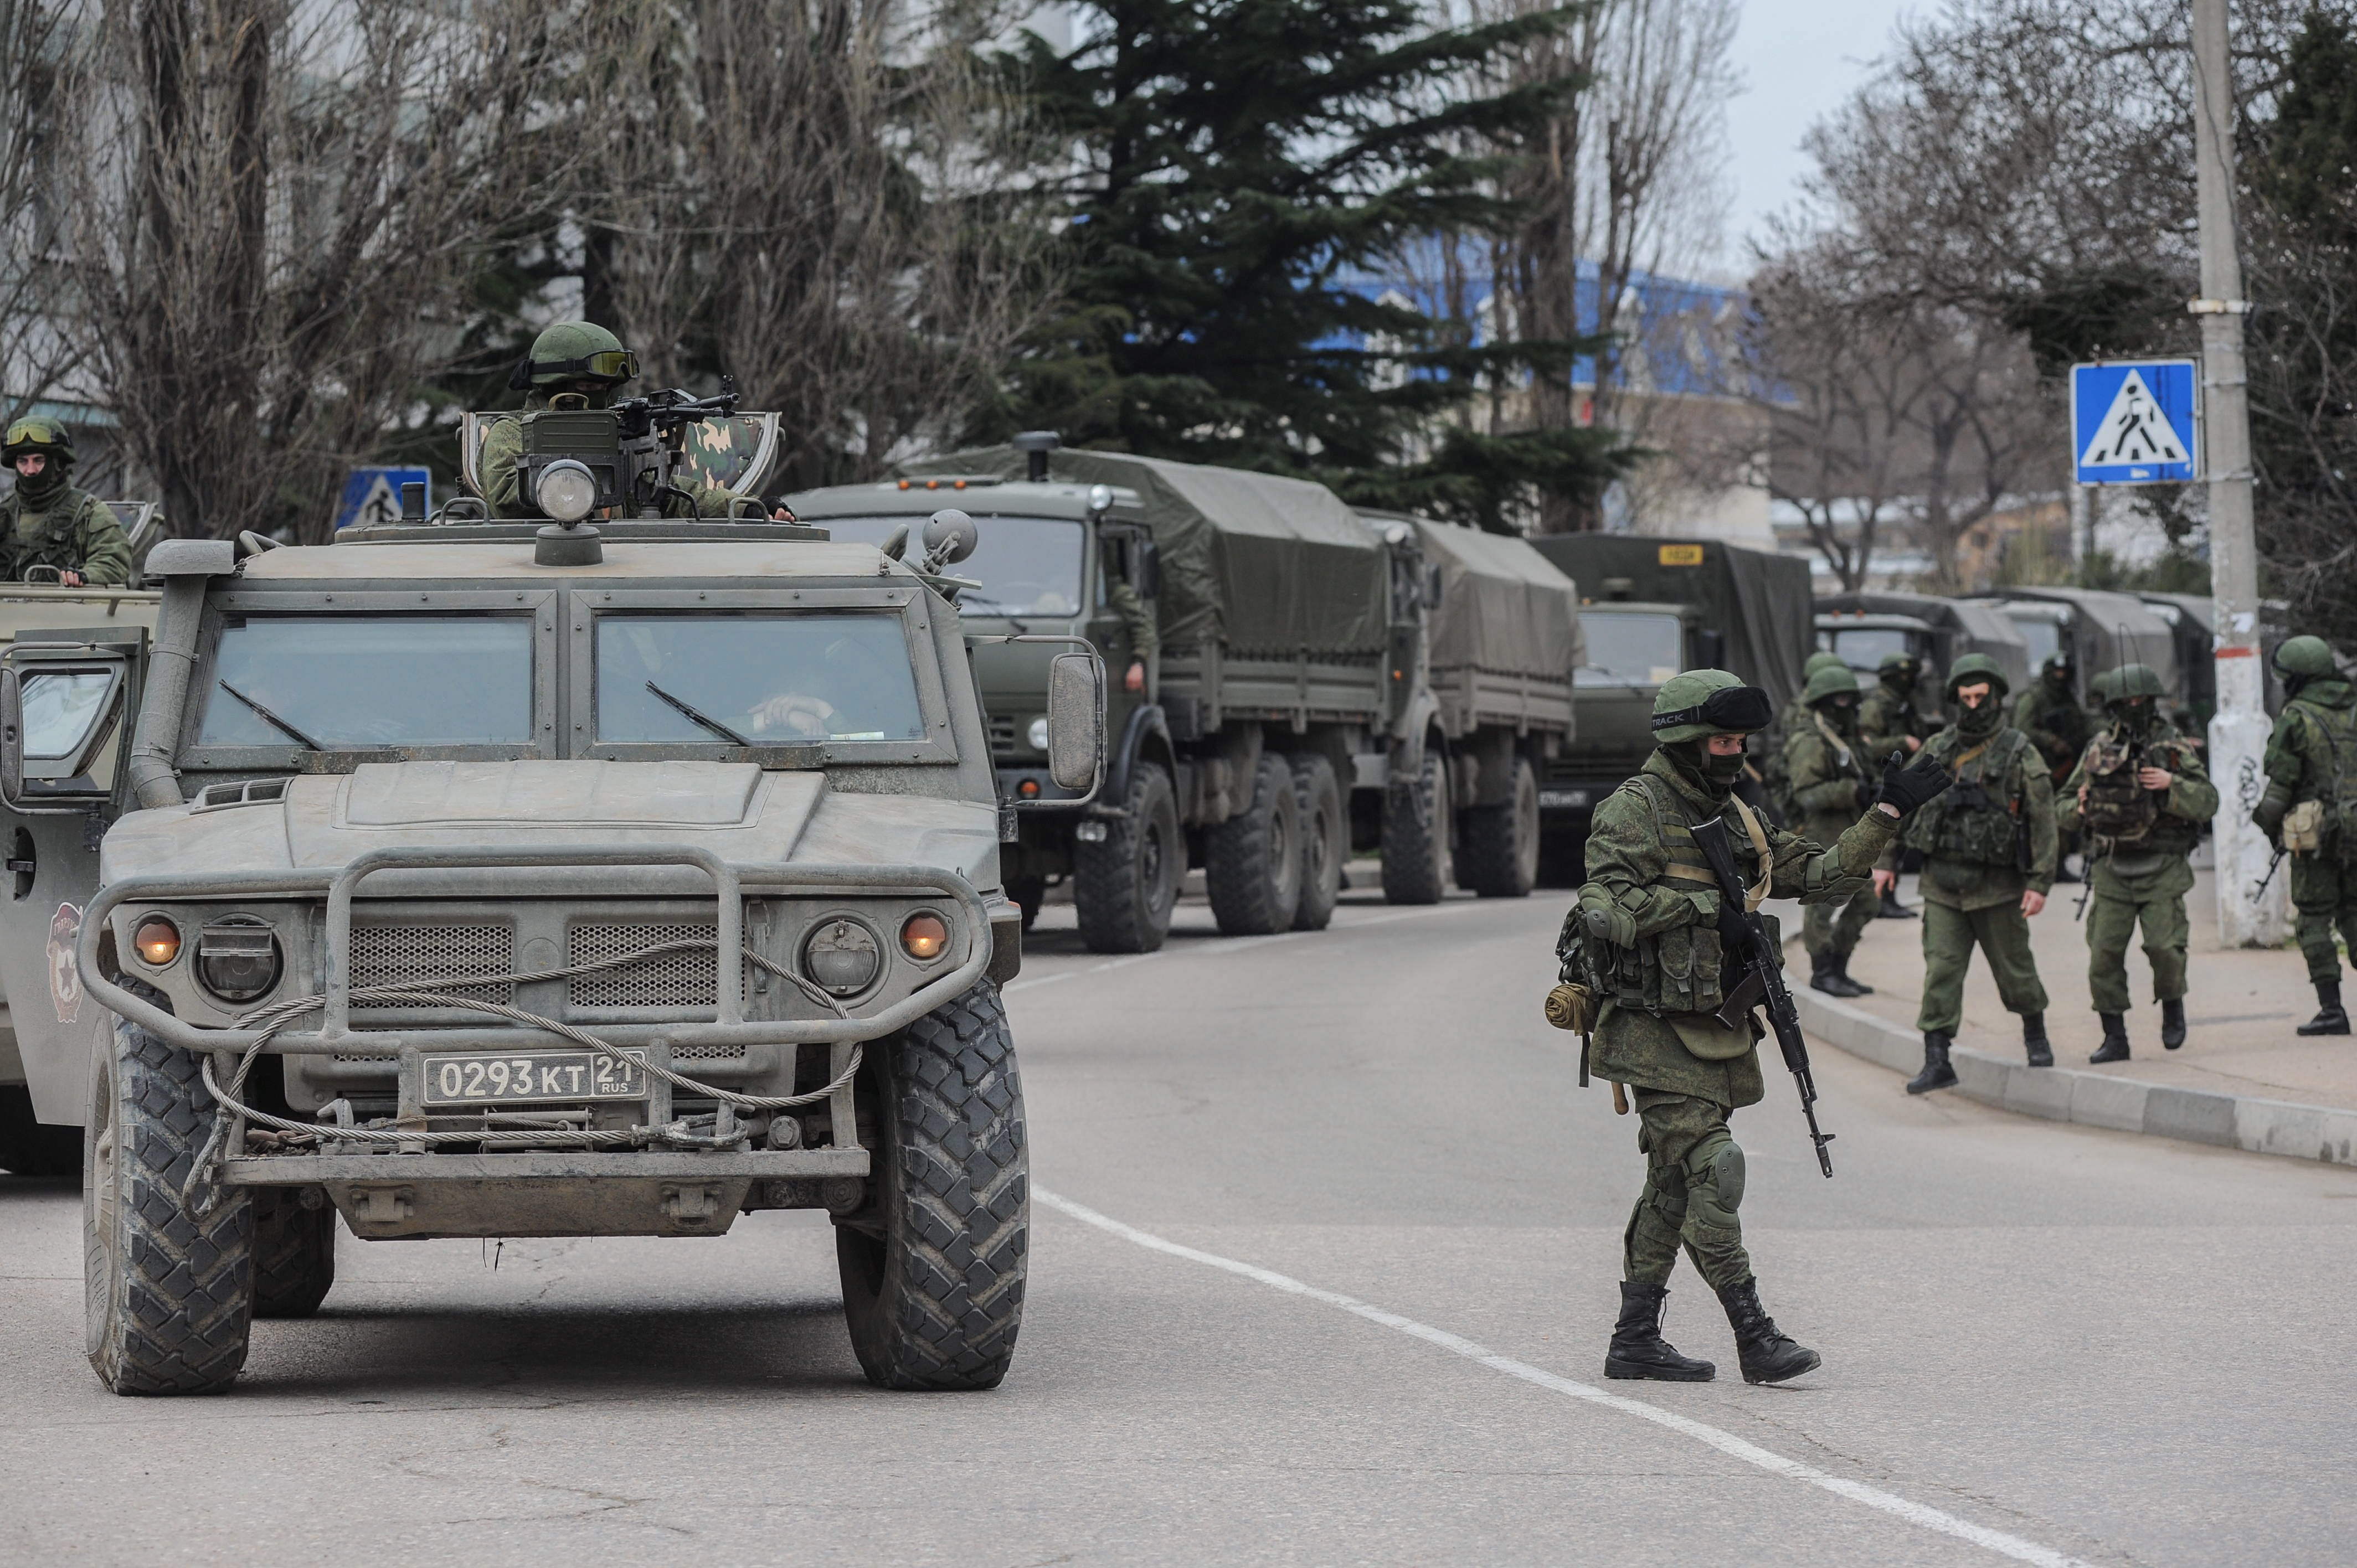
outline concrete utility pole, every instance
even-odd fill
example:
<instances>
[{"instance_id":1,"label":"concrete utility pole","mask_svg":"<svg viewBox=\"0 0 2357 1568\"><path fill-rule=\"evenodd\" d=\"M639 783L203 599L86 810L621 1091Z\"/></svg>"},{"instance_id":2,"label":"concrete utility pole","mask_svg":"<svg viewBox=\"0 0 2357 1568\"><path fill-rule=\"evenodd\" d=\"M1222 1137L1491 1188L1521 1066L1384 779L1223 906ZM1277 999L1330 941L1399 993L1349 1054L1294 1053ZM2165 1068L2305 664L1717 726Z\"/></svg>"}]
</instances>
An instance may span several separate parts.
<instances>
[{"instance_id":1,"label":"concrete utility pole","mask_svg":"<svg viewBox=\"0 0 2357 1568\"><path fill-rule=\"evenodd\" d=\"M2287 934L2286 875L2275 878L2264 901L2252 897L2272 851L2249 818L2266 786L2260 765L2270 727L2265 709L2243 317L2245 312L2233 198L2233 105L2228 37L2228 0L2191 0L2201 297L2190 304L2201 328L2205 465L2209 491L2208 522L2215 614L2216 712L2210 727L2210 764L2222 800L2212 828L2221 937L2231 946L2274 945Z\"/></svg>"}]
</instances>

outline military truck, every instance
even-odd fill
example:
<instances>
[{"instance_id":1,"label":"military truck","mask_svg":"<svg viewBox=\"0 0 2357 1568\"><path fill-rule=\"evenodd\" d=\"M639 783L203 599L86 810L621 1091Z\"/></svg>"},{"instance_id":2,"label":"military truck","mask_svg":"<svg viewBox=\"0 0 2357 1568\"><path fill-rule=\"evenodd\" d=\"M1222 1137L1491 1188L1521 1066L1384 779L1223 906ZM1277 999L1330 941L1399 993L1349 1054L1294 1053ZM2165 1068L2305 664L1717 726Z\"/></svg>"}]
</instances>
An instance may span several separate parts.
<instances>
[{"instance_id":1,"label":"military truck","mask_svg":"<svg viewBox=\"0 0 2357 1568\"><path fill-rule=\"evenodd\" d=\"M2034 679L2046 658L2060 650L2073 658L2078 700L2093 707L2092 682L2106 670L2131 660L2146 663L2158 672L2173 703L2181 707L2190 700L2178 653L2178 634L2169 622L2136 596L2106 591L2061 587L2016 587L1972 603L1983 604L2009 618L2025 639L2029 678Z\"/></svg>"},{"instance_id":2,"label":"military truck","mask_svg":"<svg viewBox=\"0 0 2357 1568\"><path fill-rule=\"evenodd\" d=\"M229 1385L247 1354L251 1320L313 1312L334 1282L336 1220L361 1238L721 1235L747 1212L816 1208L832 1219L850 1338L866 1377L891 1389L987 1388L1005 1375L1019 1325L1028 1209L1023 1097L998 988L1020 964L1020 915L1003 889L995 773L946 571L974 542L970 521L938 519L914 564L797 525L639 519L592 524L401 521L307 549L173 540L149 558L162 600L144 680L135 645L16 646L0 662L0 800L26 857L0 920L0 971L12 995L47 998L16 1029L37 1102L85 1122L88 1345L101 1381L118 1392L197 1392ZM1049 671L1047 768L1082 795L1103 772L1102 664L1069 644ZM54 760L89 753L104 714L136 701L136 727L112 779ZM587 499L569 479L540 486L550 510Z\"/></svg>"},{"instance_id":3,"label":"military truck","mask_svg":"<svg viewBox=\"0 0 2357 1568\"><path fill-rule=\"evenodd\" d=\"M1985 604L1894 591L1843 593L1820 598L1815 620L1818 648L1840 653L1846 664L1867 681L1878 671L1881 659L1893 651L1910 651L1924 662L1917 687L1918 702L1928 714L1933 709L1948 667L1966 653L1981 653L1996 660L2015 692L2029 678L2029 645L2011 618Z\"/></svg>"},{"instance_id":4,"label":"military truck","mask_svg":"<svg viewBox=\"0 0 2357 1568\"><path fill-rule=\"evenodd\" d=\"M1577 634L1573 585L1521 545L1409 518L1357 515L1322 486L1264 474L1060 448L1051 433L1028 433L1015 444L906 465L898 479L788 496L798 518L887 546L928 509L952 500L985 521L987 541L963 570L977 582L960 600L970 628L1086 637L1119 673L1139 650L1120 605L1125 592L1157 628L1160 650L1134 693L1113 682L1107 787L1087 802L1041 773L1042 651L1019 642L978 645L975 660L1013 838L1004 849L1009 887L1031 915L1050 884L1069 877L1083 940L1101 952L1150 951L1164 941L1186 869L1201 865L1219 929L1230 935L1318 929L1329 922L1349 853L1382 847L1386 896L1410 903L1437 900L1452 880L1483 895L1521 896L1534 875L1537 777L1572 722L1567 677Z\"/></svg>"},{"instance_id":5,"label":"military truck","mask_svg":"<svg viewBox=\"0 0 2357 1568\"><path fill-rule=\"evenodd\" d=\"M1552 886L1569 886L1581 880L1587 826L1594 807L1638 770L1653 746L1650 725L1654 694L1661 683L1684 668L1725 668L1767 691L1780 710L1799 690L1799 673L1813 646L1813 603L1806 562L1711 541L1675 541L1620 534L1586 533L1534 537L1533 547L1583 587L1580 624L1586 650L1576 681L1577 739L1558 752L1542 784L1542 876ZM1765 757L1768 741L1754 742L1755 757Z\"/></svg>"}]
</instances>

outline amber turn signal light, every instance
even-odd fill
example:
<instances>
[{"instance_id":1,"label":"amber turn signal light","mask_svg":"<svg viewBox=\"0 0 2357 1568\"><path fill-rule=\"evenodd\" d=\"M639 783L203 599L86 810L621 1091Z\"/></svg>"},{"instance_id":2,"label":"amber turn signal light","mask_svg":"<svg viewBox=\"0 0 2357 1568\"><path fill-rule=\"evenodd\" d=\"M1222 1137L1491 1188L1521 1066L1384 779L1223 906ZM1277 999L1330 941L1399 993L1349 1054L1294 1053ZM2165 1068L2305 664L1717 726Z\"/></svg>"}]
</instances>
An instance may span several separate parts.
<instances>
[{"instance_id":1,"label":"amber turn signal light","mask_svg":"<svg viewBox=\"0 0 2357 1568\"><path fill-rule=\"evenodd\" d=\"M927 961L938 957L945 950L949 938L948 927L939 916L927 912L921 912L910 917L901 928L900 939L905 950L912 957L921 961Z\"/></svg>"},{"instance_id":2,"label":"amber turn signal light","mask_svg":"<svg viewBox=\"0 0 2357 1568\"><path fill-rule=\"evenodd\" d=\"M158 915L149 917L141 922L135 934L134 943L141 960L149 966L158 968L168 966L177 959L181 947L181 935L176 925L167 918Z\"/></svg>"}]
</instances>

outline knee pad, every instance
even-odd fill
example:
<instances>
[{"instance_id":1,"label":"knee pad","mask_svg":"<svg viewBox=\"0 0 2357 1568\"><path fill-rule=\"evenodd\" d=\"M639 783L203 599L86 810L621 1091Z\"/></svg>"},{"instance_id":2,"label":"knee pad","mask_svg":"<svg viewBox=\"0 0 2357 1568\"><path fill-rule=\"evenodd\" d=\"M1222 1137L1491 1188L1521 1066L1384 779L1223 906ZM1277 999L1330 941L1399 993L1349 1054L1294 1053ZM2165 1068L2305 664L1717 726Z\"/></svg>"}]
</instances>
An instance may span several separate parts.
<instances>
[{"instance_id":1,"label":"knee pad","mask_svg":"<svg viewBox=\"0 0 2357 1568\"><path fill-rule=\"evenodd\" d=\"M1746 1167L1743 1151L1723 1129L1705 1140L1688 1159L1689 1204L1696 1218L1716 1228L1733 1230L1739 1224L1736 1215L1745 1189Z\"/></svg>"}]
</instances>

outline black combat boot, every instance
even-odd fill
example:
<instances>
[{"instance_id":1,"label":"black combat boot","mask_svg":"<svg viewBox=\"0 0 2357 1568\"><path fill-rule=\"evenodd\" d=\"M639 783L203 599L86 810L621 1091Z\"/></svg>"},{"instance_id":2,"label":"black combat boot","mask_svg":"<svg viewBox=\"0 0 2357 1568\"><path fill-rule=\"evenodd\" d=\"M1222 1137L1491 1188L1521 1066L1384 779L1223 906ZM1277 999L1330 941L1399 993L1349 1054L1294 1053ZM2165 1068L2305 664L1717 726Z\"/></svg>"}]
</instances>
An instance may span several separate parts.
<instances>
[{"instance_id":1,"label":"black combat boot","mask_svg":"<svg viewBox=\"0 0 2357 1568\"><path fill-rule=\"evenodd\" d=\"M1907 1093L1921 1094L1934 1090L1954 1086L1959 1079L1950 1064L1951 1036L1944 1032L1932 1031L1924 1034L1924 1067L1906 1086Z\"/></svg>"},{"instance_id":2,"label":"black combat boot","mask_svg":"<svg viewBox=\"0 0 2357 1568\"><path fill-rule=\"evenodd\" d=\"M1918 911L1902 904L1900 900L1895 886L1883 894L1877 918L1883 918L1913 919L1920 918Z\"/></svg>"},{"instance_id":3,"label":"black combat boot","mask_svg":"<svg viewBox=\"0 0 2357 1568\"><path fill-rule=\"evenodd\" d=\"M2054 1060L2042 1013L2022 1015L2023 1034L2028 1065L2036 1068L2051 1067Z\"/></svg>"},{"instance_id":4,"label":"black combat boot","mask_svg":"<svg viewBox=\"0 0 2357 1568\"><path fill-rule=\"evenodd\" d=\"M2100 1014L2104 1036L2101 1047L2088 1058L2092 1065L2130 1060L2130 1042L2126 1032L2124 1015L2115 1013Z\"/></svg>"},{"instance_id":5,"label":"black combat boot","mask_svg":"<svg viewBox=\"0 0 2357 1568\"><path fill-rule=\"evenodd\" d=\"M1812 957L1813 972L1810 988L1826 994L1846 999L1867 993L1866 990L1846 976L1842 961L1829 954L1820 954Z\"/></svg>"},{"instance_id":6,"label":"black combat boot","mask_svg":"<svg viewBox=\"0 0 2357 1568\"><path fill-rule=\"evenodd\" d=\"M1857 981L1847 973L1847 956L1843 956L1835 961L1835 968L1836 978L1850 987L1856 995L1872 994L1875 988Z\"/></svg>"},{"instance_id":7,"label":"black combat boot","mask_svg":"<svg viewBox=\"0 0 2357 1568\"><path fill-rule=\"evenodd\" d=\"M2348 1035L2352 1032L2350 1021L2342 1004L2339 980L2317 983L2316 989L2320 1009L2314 1017L2297 1027L2296 1034L2304 1036L2336 1035Z\"/></svg>"},{"instance_id":8,"label":"black combat boot","mask_svg":"<svg viewBox=\"0 0 2357 1568\"><path fill-rule=\"evenodd\" d=\"M1733 1327L1743 1380L1753 1384L1781 1382L1817 1369L1822 1364L1820 1356L1782 1334L1759 1301L1755 1279L1749 1278L1717 1292Z\"/></svg>"},{"instance_id":9,"label":"black combat boot","mask_svg":"<svg viewBox=\"0 0 2357 1568\"><path fill-rule=\"evenodd\" d=\"M1608 1379L1690 1381L1707 1381L1715 1377L1715 1365L1706 1360L1683 1356L1661 1336L1660 1326L1668 1294L1665 1286L1623 1281L1620 1284L1622 1305L1608 1352L1604 1373Z\"/></svg>"},{"instance_id":10,"label":"black combat boot","mask_svg":"<svg viewBox=\"0 0 2357 1568\"><path fill-rule=\"evenodd\" d=\"M2183 1047L2187 1037L2187 1026L2182 998L2163 1001L2160 1004L2162 1015L2161 1040L2165 1049L2175 1050Z\"/></svg>"}]
</instances>

